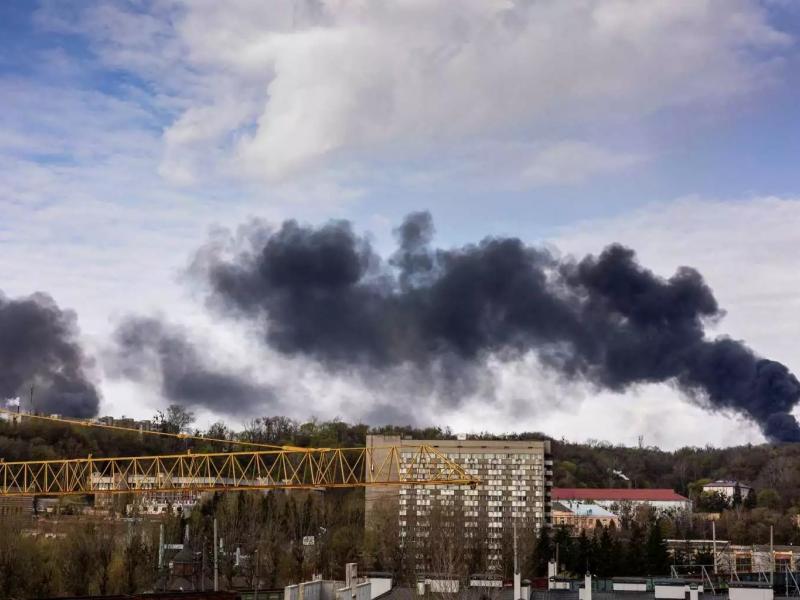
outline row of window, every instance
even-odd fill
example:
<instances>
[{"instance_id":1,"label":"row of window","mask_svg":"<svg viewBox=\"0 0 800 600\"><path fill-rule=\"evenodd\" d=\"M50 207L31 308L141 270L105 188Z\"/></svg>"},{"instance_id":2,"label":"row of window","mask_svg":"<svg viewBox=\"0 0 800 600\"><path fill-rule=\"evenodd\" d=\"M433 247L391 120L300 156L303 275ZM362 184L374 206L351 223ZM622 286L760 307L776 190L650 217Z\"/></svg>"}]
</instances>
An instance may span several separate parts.
<instances>
[{"instance_id":1,"label":"row of window","mask_svg":"<svg viewBox=\"0 0 800 600\"><path fill-rule=\"evenodd\" d=\"M472 464L487 463L515 465L542 464L546 463L540 456L532 455L521 456L519 455L495 453L473 454L444 453L445 457L455 462L462 464ZM430 464L438 464L438 458L419 455L412 453L400 453L400 458L401 464L421 465Z\"/></svg>"}]
</instances>

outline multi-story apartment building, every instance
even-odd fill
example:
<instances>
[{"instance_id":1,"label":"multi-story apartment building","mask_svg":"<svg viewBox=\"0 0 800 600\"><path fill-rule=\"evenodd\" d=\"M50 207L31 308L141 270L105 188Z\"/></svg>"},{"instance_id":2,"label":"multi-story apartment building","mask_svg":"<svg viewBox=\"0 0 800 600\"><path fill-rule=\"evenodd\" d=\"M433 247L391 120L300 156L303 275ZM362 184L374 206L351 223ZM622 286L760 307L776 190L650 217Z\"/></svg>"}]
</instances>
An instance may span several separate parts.
<instances>
[{"instance_id":1,"label":"multi-story apartment building","mask_svg":"<svg viewBox=\"0 0 800 600\"><path fill-rule=\"evenodd\" d=\"M401 543L424 540L430 536L432 527L449 526L487 550L487 565L489 569L500 562L503 547L508 545L514 527L528 538L540 528L550 523L550 489L552 485L552 464L549 441L431 440L414 440L393 436L368 435L367 447L373 449L372 458L376 464L384 459L384 448L395 446L400 449L399 475L425 469L425 465L411 461L415 448L421 445L431 446L464 468L468 474L476 476L481 483L473 487L465 485L390 486L366 489L366 519L370 519L376 505L382 498L395 500Z\"/></svg>"}]
</instances>

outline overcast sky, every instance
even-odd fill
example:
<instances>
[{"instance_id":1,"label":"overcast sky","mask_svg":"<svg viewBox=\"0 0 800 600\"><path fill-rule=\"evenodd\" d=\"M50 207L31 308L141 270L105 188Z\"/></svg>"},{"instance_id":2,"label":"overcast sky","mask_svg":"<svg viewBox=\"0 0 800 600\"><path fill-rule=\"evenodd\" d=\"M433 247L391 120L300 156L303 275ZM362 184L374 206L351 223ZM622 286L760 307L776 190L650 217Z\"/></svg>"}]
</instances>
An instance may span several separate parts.
<instances>
[{"instance_id":1,"label":"overcast sky","mask_svg":"<svg viewBox=\"0 0 800 600\"><path fill-rule=\"evenodd\" d=\"M515 236L565 255L595 253L616 241L634 247L642 264L666 277L685 264L700 270L727 314L708 331L742 340L760 353L800 373L800 273L798 251L800 216L800 4L789 0L465 0L172 1L8 2L0 3L0 290L11 298L47 291L61 307L74 309L102 396L101 413L147 417L164 403L157 381L129 380L107 365L111 333L129 315L166 317L203 349L205 362L246 373L280 396L248 411L198 409L203 423L219 417L236 424L260 414L448 425L457 431L539 430L560 438L654 444L665 447L764 441L757 427L732 415L706 413L668 384L634 387L622 393L601 392L555 378L531 358L493 365L493 398L472 396L455 406L420 401L388 388L256 345L244 324L216 319L186 272L193 254L222 228L234 229L255 217L275 226L288 217L311 224L346 218L385 255L394 249L392 231L410 211L430 210L436 225L436 245L449 248L493 236Z\"/></svg>"}]
</instances>

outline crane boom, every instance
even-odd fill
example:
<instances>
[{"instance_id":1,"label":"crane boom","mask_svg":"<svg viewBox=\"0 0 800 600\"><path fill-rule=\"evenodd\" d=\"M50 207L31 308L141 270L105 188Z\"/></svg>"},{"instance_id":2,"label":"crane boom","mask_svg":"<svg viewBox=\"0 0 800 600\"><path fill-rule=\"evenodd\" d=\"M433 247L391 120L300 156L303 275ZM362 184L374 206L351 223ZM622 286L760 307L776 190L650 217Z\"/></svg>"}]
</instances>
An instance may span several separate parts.
<instances>
[{"instance_id":1,"label":"crane boom","mask_svg":"<svg viewBox=\"0 0 800 600\"><path fill-rule=\"evenodd\" d=\"M117 425L107 424L89 420L69 418L12 411L5 408L0 408L0 415L7 415L11 418L23 418L29 420L107 430L118 432L137 433L135 434L199 441L210 443L220 443L247 447L267 449L295 449L297 447L271 444L234 439L222 439L202 435L146 429L139 429Z\"/></svg>"},{"instance_id":2,"label":"crane boom","mask_svg":"<svg viewBox=\"0 0 800 600\"><path fill-rule=\"evenodd\" d=\"M88 458L34 461L0 462L0 496L28 495L59 496L104 493L127 493L144 494L162 491L181 491L345 488L396 485L471 485L478 482L456 463L431 446L422 445L411 449L405 446L402 457L398 447L377 448L272 450L107 458Z\"/></svg>"},{"instance_id":3,"label":"crane boom","mask_svg":"<svg viewBox=\"0 0 800 600\"><path fill-rule=\"evenodd\" d=\"M7 462L0 457L0 496L31 495L53 496L127 493L142 494L179 491L347 488L395 485L473 485L479 482L458 464L431 446L403 447L402 452L396 446L360 448L307 448L274 445L240 440L217 439L199 435L143 430L82 420L14 412L0 407L0 413L36 420L85 427L92 427L143 434L239 445L256 449L232 452L192 453L146 456L65 459Z\"/></svg>"}]
</instances>

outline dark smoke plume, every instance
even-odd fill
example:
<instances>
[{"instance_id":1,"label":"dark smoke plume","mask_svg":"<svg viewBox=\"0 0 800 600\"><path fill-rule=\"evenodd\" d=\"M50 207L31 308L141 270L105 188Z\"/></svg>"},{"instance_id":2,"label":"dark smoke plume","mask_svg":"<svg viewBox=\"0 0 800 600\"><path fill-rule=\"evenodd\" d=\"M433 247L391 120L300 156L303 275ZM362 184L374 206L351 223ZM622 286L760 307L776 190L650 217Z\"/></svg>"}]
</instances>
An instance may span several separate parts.
<instances>
[{"instance_id":1,"label":"dark smoke plume","mask_svg":"<svg viewBox=\"0 0 800 600\"><path fill-rule=\"evenodd\" d=\"M52 413L80 417L94 416L98 410L99 394L85 372L90 365L77 342L78 330L74 313L60 309L49 295L38 293L22 299L9 299L0 293L0 406L5 401L16 397L21 398L24 406L28 409L31 390L33 387L33 407L37 412Z\"/></svg>"},{"instance_id":2,"label":"dark smoke plume","mask_svg":"<svg viewBox=\"0 0 800 600\"><path fill-rule=\"evenodd\" d=\"M177 403L197 405L227 413L245 411L250 407L273 403L274 395L272 389L255 382L245 373L233 373L209 364L208 352L201 353L182 328L167 324L156 318L132 317L125 320L115 331L110 371L112 375L121 375L134 380L145 380L155 375L160 378L161 391L165 397Z\"/></svg>"},{"instance_id":3,"label":"dark smoke plume","mask_svg":"<svg viewBox=\"0 0 800 600\"><path fill-rule=\"evenodd\" d=\"M477 244L449 250L432 249L433 225L428 212L409 215L397 232L399 247L387 264L374 253L367 239L355 235L349 222L335 222L313 229L287 220L279 230L251 232L251 244L231 258L212 246L201 252L195 266L211 287L211 300L216 306L264 326L266 343L284 353L312 357L334 368L378 368L411 363L424 371L448 365L447 372L482 364L490 354L510 359L533 350L546 365L569 377L577 377L607 389L620 390L637 383L674 382L694 401L709 409L734 411L756 422L772 441L800 441L800 427L791 412L800 397L800 383L782 364L759 357L743 343L728 338L706 339L703 324L723 316L712 292L698 272L685 266L666 280L637 264L633 251L617 244L583 260L560 259L544 249L531 247L514 238L487 238Z\"/></svg>"}]
</instances>

